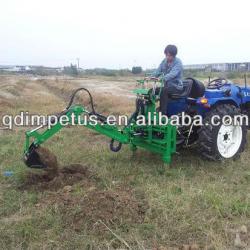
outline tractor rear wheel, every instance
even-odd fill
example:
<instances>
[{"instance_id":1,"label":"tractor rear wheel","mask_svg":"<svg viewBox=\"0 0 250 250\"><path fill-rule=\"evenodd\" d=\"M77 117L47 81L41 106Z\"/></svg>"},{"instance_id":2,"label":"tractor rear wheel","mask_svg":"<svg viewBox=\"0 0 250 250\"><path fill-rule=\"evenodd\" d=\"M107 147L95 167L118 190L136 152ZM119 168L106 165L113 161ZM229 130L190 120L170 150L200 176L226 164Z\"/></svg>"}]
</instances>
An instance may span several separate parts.
<instances>
[{"instance_id":1,"label":"tractor rear wheel","mask_svg":"<svg viewBox=\"0 0 250 250\"><path fill-rule=\"evenodd\" d=\"M217 161L236 158L244 151L246 143L247 132L247 128L245 122L241 125L239 120L230 125L223 124L222 119L223 117L227 116L229 121L231 116L233 122L236 115L240 117L241 113L239 109L233 105L227 104L222 104L215 107L208 113L204 119L204 124L199 131L198 147L199 153L203 156L208 159ZM212 124L214 120L217 124ZM217 119L213 118L217 116Z\"/></svg>"}]
</instances>

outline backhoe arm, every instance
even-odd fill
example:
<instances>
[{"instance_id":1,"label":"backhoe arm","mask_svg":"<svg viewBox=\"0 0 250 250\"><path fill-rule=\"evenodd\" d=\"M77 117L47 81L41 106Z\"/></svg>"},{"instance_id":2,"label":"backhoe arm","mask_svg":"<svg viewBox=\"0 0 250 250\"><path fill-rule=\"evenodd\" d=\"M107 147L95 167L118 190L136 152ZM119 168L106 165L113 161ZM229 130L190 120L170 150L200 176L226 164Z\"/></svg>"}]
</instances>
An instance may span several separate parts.
<instances>
[{"instance_id":1,"label":"backhoe arm","mask_svg":"<svg viewBox=\"0 0 250 250\"><path fill-rule=\"evenodd\" d=\"M104 121L104 116L97 114L92 114L88 111L81 105L76 105L69 108L66 112L62 112L62 115L68 116L69 125L72 124L72 114L74 114L74 120L75 118L74 125L82 125L87 127L98 132L99 133L111 138L114 142L114 140L124 144L129 142L129 134L127 130L124 131L119 129L117 126L109 125ZM24 159L26 164L30 167L41 168L41 163L38 158L39 158L38 153L37 155L36 149L43 143L53 136L58 132L64 127L58 120L51 128L47 128L44 132L39 132L40 129L44 128L44 126L41 126L30 131L26 131L26 137L24 155ZM96 120L96 124L93 125L92 123L88 121L84 123L81 116L79 120L79 117L84 114L91 115L95 115Z\"/></svg>"}]
</instances>

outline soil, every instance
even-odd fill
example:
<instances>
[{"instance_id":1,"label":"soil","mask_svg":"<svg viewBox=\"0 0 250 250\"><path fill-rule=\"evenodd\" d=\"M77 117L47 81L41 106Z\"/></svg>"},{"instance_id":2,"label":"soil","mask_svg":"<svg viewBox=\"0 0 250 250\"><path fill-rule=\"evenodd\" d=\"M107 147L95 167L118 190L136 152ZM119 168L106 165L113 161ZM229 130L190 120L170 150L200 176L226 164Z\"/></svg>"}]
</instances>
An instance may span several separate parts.
<instances>
[{"instance_id":1,"label":"soil","mask_svg":"<svg viewBox=\"0 0 250 250\"><path fill-rule=\"evenodd\" d=\"M25 177L24 182L20 188L23 189L33 189L40 192L47 190L51 192L45 194L41 201L36 205L40 207L55 206L60 209L63 219L67 226L72 227L75 231L80 230L86 226L100 232L107 229L106 225L109 227L113 225L117 226L128 223L143 223L148 206L148 204L143 193L136 192L130 188L120 186L110 190L104 190L100 188L100 181L88 167L80 164L73 164L61 167L58 165L56 157L48 150L40 147L38 153L41 160L49 167L44 171L39 173L35 172L29 172ZM75 184L82 189L81 193L75 192Z\"/></svg>"},{"instance_id":2,"label":"soil","mask_svg":"<svg viewBox=\"0 0 250 250\"><path fill-rule=\"evenodd\" d=\"M143 223L148 208L148 204L144 196L139 198L133 190L129 188L118 188L114 190L99 190L92 186L87 192L85 196L75 196L68 192L61 192L55 196L51 196L48 203L52 204L58 208L63 216L63 220L66 224L71 226L74 230L79 231L87 227L89 229L101 233L107 230L107 227L126 225L126 224Z\"/></svg>"},{"instance_id":3,"label":"soil","mask_svg":"<svg viewBox=\"0 0 250 250\"><path fill-rule=\"evenodd\" d=\"M52 180L57 174L58 176L58 165L57 158L51 151L46 148L40 146L40 147L37 148L36 151L39 156L40 160L46 167L47 168L43 170L46 170L48 178L48 180Z\"/></svg>"},{"instance_id":4,"label":"soil","mask_svg":"<svg viewBox=\"0 0 250 250\"><path fill-rule=\"evenodd\" d=\"M39 160L47 167L39 172L28 172L25 177L23 183L20 188L23 189L28 189L32 188L39 191L48 190L54 190L52 191L58 190L68 185L73 185L79 182L90 181L92 174L87 167L80 164L73 164L66 166L60 167L58 163L57 158L51 151L43 147L39 147L35 150L39 156Z\"/></svg>"},{"instance_id":5,"label":"soil","mask_svg":"<svg viewBox=\"0 0 250 250\"><path fill-rule=\"evenodd\" d=\"M14 105L9 101L2 99L0 101L0 106L3 107L13 107Z\"/></svg>"},{"instance_id":6,"label":"soil","mask_svg":"<svg viewBox=\"0 0 250 250\"><path fill-rule=\"evenodd\" d=\"M80 164L70 164L72 165L65 166L57 170L56 175L55 172L48 171L40 173L38 173L28 172L23 183L20 188L23 189L34 189L38 191L50 190L55 191L56 191L65 187L66 186L71 186L77 183L81 182L82 186L84 184L89 185L89 182L92 182L92 175L88 168Z\"/></svg>"},{"instance_id":7,"label":"soil","mask_svg":"<svg viewBox=\"0 0 250 250\"><path fill-rule=\"evenodd\" d=\"M113 190L94 190L81 200L81 208L78 212L74 214L73 221L76 228L80 228L84 221L87 219L90 226L97 222L101 221L109 225L115 224L116 225L127 223L143 223L148 206L147 202L143 199L139 200L135 193L130 189L120 189Z\"/></svg>"}]
</instances>

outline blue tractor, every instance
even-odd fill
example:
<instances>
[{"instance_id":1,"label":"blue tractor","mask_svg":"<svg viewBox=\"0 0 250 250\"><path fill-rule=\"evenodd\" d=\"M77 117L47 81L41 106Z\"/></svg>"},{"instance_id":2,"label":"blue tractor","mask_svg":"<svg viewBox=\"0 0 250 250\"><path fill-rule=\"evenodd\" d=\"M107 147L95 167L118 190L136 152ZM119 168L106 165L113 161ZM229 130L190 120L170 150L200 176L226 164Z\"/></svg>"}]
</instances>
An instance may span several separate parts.
<instances>
[{"instance_id":1,"label":"blue tractor","mask_svg":"<svg viewBox=\"0 0 250 250\"><path fill-rule=\"evenodd\" d=\"M236 158L244 151L246 145L247 129L249 129L248 122L250 115L250 88L247 87L245 78L245 86L239 86L223 78L216 79L209 82L206 88L203 83L193 78L188 78L184 80L184 89L182 93L178 95L171 95L168 106L168 116L179 115L184 112L194 119L199 114L203 119L203 126L198 126L193 122L187 126L183 125L177 126L177 147L186 146L196 144L201 155L210 160L220 160ZM224 123L229 119L234 122L228 125ZM223 117L228 118L223 120Z\"/></svg>"}]
</instances>

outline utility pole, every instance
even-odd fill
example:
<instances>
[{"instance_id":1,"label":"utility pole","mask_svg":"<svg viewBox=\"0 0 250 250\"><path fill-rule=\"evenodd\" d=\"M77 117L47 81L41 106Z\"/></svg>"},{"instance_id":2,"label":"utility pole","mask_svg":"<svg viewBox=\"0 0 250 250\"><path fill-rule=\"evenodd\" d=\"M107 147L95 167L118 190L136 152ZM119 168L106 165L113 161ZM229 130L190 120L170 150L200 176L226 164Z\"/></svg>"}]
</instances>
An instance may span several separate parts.
<instances>
[{"instance_id":1,"label":"utility pole","mask_svg":"<svg viewBox=\"0 0 250 250\"><path fill-rule=\"evenodd\" d=\"M77 67L79 70L79 66L80 58L76 58L77 62Z\"/></svg>"}]
</instances>

